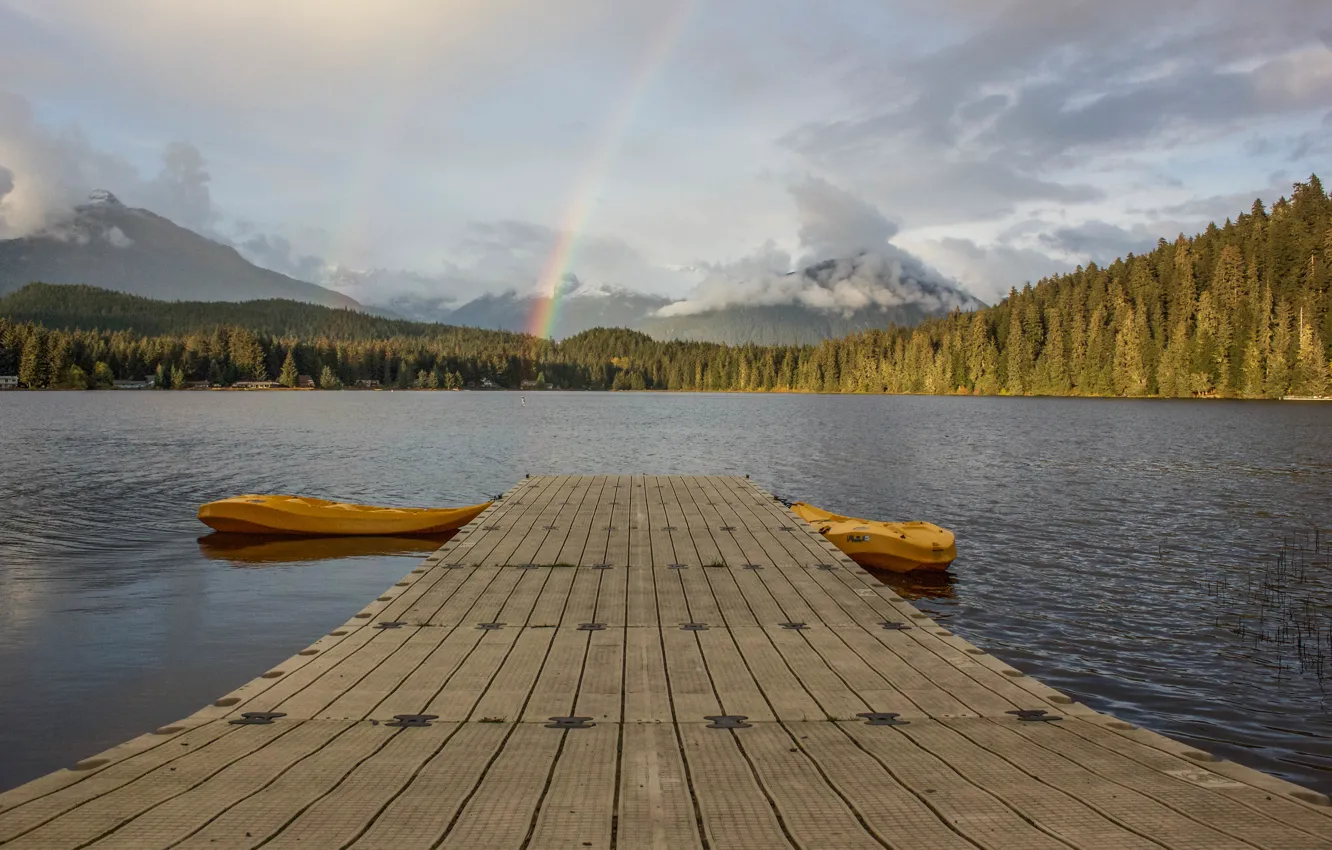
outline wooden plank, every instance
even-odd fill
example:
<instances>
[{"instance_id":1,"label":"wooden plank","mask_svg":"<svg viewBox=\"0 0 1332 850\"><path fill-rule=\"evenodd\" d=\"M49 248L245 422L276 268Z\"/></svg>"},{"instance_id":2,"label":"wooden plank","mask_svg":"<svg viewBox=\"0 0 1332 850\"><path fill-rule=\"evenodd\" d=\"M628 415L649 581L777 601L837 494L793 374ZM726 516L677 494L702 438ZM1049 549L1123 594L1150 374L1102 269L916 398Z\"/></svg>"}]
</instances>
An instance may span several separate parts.
<instances>
[{"instance_id":1,"label":"wooden plank","mask_svg":"<svg viewBox=\"0 0 1332 850\"><path fill-rule=\"evenodd\" d=\"M517 727L513 725L469 723L461 726L457 732L402 789L394 791L390 802L351 846L363 850L426 850L434 847L447 830L449 825L473 794L491 762Z\"/></svg>"},{"instance_id":2,"label":"wooden plank","mask_svg":"<svg viewBox=\"0 0 1332 850\"><path fill-rule=\"evenodd\" d=\"M1251 850L1252 845L1189 818L1150 797L1108 780L1051 751L1027 745L1024 736L1018 733L1016 720L954 719L945 722L949 728L1013 764L1026 773L1075 797L1084 804L1136 832L1171 847L1228 850Z\"/></svg>"},{"instance_id":3,"label":"wooden plank","mask_svg":"<svg viewBox=\"0 0 1332 850\"><path fill-rule=\"evenodd\" d=\"M853 809L873 834L884 843L903 850L974 850L975 845L954 829L933 809L900 783L877 761L838 729L837 724L821 723L784 724L792 746L798 748Z\"/></svg>"},{"instance_id":4,"label":"wooden plank","mask_svg":"<svg viewBox=\"0 0 1332 850\"><path fill-rule=\"evenodd\" d=\"M488 556L487 563L515 565L535 562L536 553L553 530L562 539L566 529L545 527L556 525L555 518L576 488L576 478L572 476L561 476L553 492L538 503L528 506L519 519L515 520L505 532L504 538L495 551Z\"/></svg>"},{"instance_id":5,"label":"wooden plank","mask_svg":"<svg viewBox=\"0 0 1332 850\"><path fill-rule=\"evenodd\" d=\"M600 485L597 479L585 476L575 476L573 480L573 486L557 510L552 511L548 508L540 522L540 527L545 533L541 543L531 555L523 555L524 560L537 564L575 564L585 542L589 524L579 521L584 503L590 500L593 505L599 497ZM523 543L515 551L515 557L530 550Z\"/></svg>"},{"instance_id":6,"label":"wooden plank","mask_svg":"<svg viewBox=\"0 0 1332 850\"><path fill-rule=\"evenodd\" d=\"M551 716L567 716L571 714L578 691L578 683L581 678L590 633L562 627L555 631L550 650L528 703L521 718L526 722L546 723Z\"/></svg>"},{"instance_id":7,"label":"wooden plank","mask_svg":"<svg viewBox=\"0 0 1332 850\"><path fill-rule=\"evenodd\" d=\"M673 563L683 563L677 557L671 532L667 530L671 523L666 513L664 492L666 487L659 476L645 476L645 512L648 518L646 528L650 543L651 565L655 567L665 567Z\"/></svg>"},{"instance_id":8,"label":"wooden plank","mask_svg":"<svg viewBox=\"0 0 1332 850\"><path fill-rule=\"evenodd\" d=\"M622 715L626 630L622 627L590 632L582 680L579 686L577 700L572 714L591 717L598 723L620 723Z\"/></svg>"},{"instance_id":9,"label":"wooden plank","mask_svg":"<svg viewBox=\"0 0 1332 850\"><path fill-rule=\"evenodd\" d=\"M524 845L535 848L590 847L594 850L610 850L615 811L616 765L618 760L619 726L598 724L591 728L568 730L529 840ZM549 735L558 734L551 730L543 730Z\"/></svg>"},{"instance_id":10,"label":"wooden plank","mask_svg":"<svg viewBox=\"0 0 1332 850\"><path fill-rule=\"evenodd\" d=\"M456 724L436 723L426 728L397 730L375 727L381 736L395 731L383 747L345 772L343 756L334 757L329 748L286 774L270 788L226 812L180 846L182 850L225 847L309 848L314 847L341 847L355 840L436 752L460 729ZM324 763L315 763L318 757L327 757Z\"/></svg>"},{"instance_id":11,"label":"wooden plank","mask_svg":"<svg viewBox=\"0 0 1332 850\"><path fill-rule=\"evenodd\" d=\"M752 675L730 634L721 629L694 632L721 705L722 713L747 716L753 722L775 720L775 715L767 699Z\"/></svg>"},{"instance_id":12,"label":"wooden plank","mask_svg":"<svg viewBox=\"0 0 1332 850\"><path fill-rule=\"evenodd\" d=\"M497 532L489 532L484 536L468 536L455 542L455 546L444 562L451 564L506 564L514 549L531 534L543 510L553 503L558 506L568 494L572 484L568 476L529 479L532 483L505 508L522 508L511 514L506 510L502 523L498 517L493 521L502 528Z\"/></svg>"},{"instance_id":13,"label":"wooden plank","mask_svg":"<svg viewBox=\"0 0 1332 850\"><path fill-rule=\"evenodd\" d=\"M266 810L289 818L300 812L303 803L312 801L355 767L374 754L390 740L397 730L369 725L308 721L297 730L310 736L309 746L299 746L297 731L261 750L201 785L137 817L119 830L89 846L109 850L139 850L144 847L167 846L192 837L187 843L199 846L199 831L239 806L249 812ZM254 823L239 831L254 831ZM233 818L229 820L233 828L240 824Z\"/></svg>"},{"instance_id":14,"label":"wooden plank","mask_svg":"<svg viewBox=\"0 0 1332 850\"><path fill-rule=\"evenodd\" d=\"M445 850L497 850L521 847L532 825L534 814L564 736L571 732L547 728L541 724L523 723L515 726L498 757L486 772L481 782L439 847Z\"/></svg>"},{"instance_id":15,"label":"wooden plank","mask_svg":"<svg viewBox=\"0 0 1332 850\"><path fill-rule=\"evenodd\" d=\"M617 847L649 850L703 850L696 815L673 727L649 723L631 723L623 727L623 752L617 839Z\"/></svg>"},{"instance_id":16,"label":"wooden plank","mask_svg":"<svg viewBox=\"0 0 1332 850\"><path fill-rule=\"evenodd\" d=\"M1145 795L1190 819L1258 847L1286 850L1325 850L1332 845L1332 830L1326 830L1322 837L1308 833L1244 807L1236 806L1224 797L1196 783L1241 785L1216 776L1206 777L1204 771L1175 775L1142 770L1138 763L1096 745L1063 729L1063 721L1056 723L1003 724L1009 729L1041 748L1058 754L1069 762L1131 791Z\"/></svg>"},{"instance_id":17,"label":"wooden plank","mask_svg":"<svg viewBox=\"0 0 1332 850\"><path fill-rule=\"evenodd\" d=\"M1325 806L1311 805L1304 801L1281 796L1302 790L1267 775L1241 769L1250 778L1262 781L1265 787L1259 787L1244 781L1227 768L1240 766L1223 763L1198 763L1124 736L1111 729L1142 732L1129 724L1101 716L1098 724L1079 718L1070 718L1058 725L1059 730L1076 735L1153 770L1197 784L1253 810L1322 838L1332 839L1332 812Z\"/></svg>"},{"instance_id":18,"label":"wooden plank","mask_svg":"<svg viewBox=\"0 0 1332 850\"><path fill-rule=\"evenodd\" d=\"M575 491L562 509L552 520L553 527L546 540L532 559L532 563L578 565L589 536L593 532L594 513L605 489L604 478L579 477Z\"/></svg>"},{"instance_id":19,"label":"wooden plank","mask_svg":"<svg viewBox=\"0 0 1332 850\"><path fill-rule=\"evenodd\" d=\"M1064 790L1039 781L988 749L980 746L940 722L925 721L894 728L917 745L947 764L970 782L1002 801L1021 817L1049 834L1083 850L1102 850L1106 848L1128 848L1132 850L1160 850L1161 845L1127 828L1122 824L1089 807Z\"/></svg>"},{"instance_id":20,"label":"wooden plank","mask_svg":"<svg viewBox=\"0 0 1332 850\"><path fill-rule=\"evenodd\" d=\"M705 835L710 847L731 850L771 850L775 848L796 847L788 838L780 821L737 746L732 731L713 729L694 723L681 723L678 728L685 760L694 789Z\"/></svg>"},{"instance_id":21,"label":"wooden plank","mask_svg":"<svg viewBox=\"0 0 1332 850\"><path fill-rule=\"evenodd\" d=\"M602 575L604 571L587 568L561 567L557 570L567 570L574 573L573 582L560 622L561 626L576 628L581 624L595 622Z\"/></svg>"},{"instance_id":22,"label":"wooden plank","mask_svg":"<svg viewBox=\"0 0 1332 850\"><path fill-rule=\"evenodd\" d=\"M1019 848L1034 850L1066 850L1070 845L1046 832L1019 812L962 775L947 761L919 747L895 727L873 727L858 722L829 724L879 763L884 771L925 805L943 822L980 847L996 850ZM1072 847L1084 846L1073 842Z\"/></svg>"},{"instance_id":23,"label":"wooden plank","mask_svg":"<svg viewBox=\"0 0 1332 850\"><path fill-rule=\"evenodd\" d=\"M398 714L422 714L460 667L465 664L487 633L470 627L461 627L447 631L447 636L436 649L371 711L370 716L382 721L391 719Z\"/></svg>"},{"instance_id":24,"label":"wooden plank","mask_svg":"<svg viewBox=\"0 0 1332 850\"><path fill-rule=\"evenodd\" d=\"M577 565L591 565L605 562L613 509L612 502L618 501L615 480L600 476L597 480L597 499L588 501L583 507L576 522L582 530L578 543L567 548L567 557L562 553L561 562Z\"/></svg>"},{"instance_id":25,"label":"wooden plank","mask_svg":"<svg viewBox=\"0 0 1332 850\"><path fill-rule=\"evenodd\" d=\"M668 681L676 720L680 723L705 723L704 717L722 714L721 709L694 633L663 626L661 633Z\"/></svg>"},{"instance_id":26,"label":"wooden plank","mask_svg":"<svg viewBox=\"0 0 1332 850\"><path fill-rule=\"evenodd\" d=\"M703 565L702 555L696 548L692 529L682 507L675 486L676 476L658 478L662 488L658 491L661 497L661 509L673 552L679 563L688 564L696 568Z\"/></svg>"},{"instance_id":27,"label":"wooden plank","mask_svg":"<svg viewBox=\"0 0 1332 850\"><path fill-rule=\"evenodd\" d=\"M669 696L661 634L656 628L627 628L626 632L625 667L625 694L624 719L626 723L672 723L672 706Z\"/></svg>"},{"instance_id":28,"label":"wooden plank","mask_svg":"<svg viewBox=\"0 0 1332 850\"><path fill-rule=\"evenodd\" d=\"M38 848L45 850L80 847L118 828L135 817L188 791L284 736L301 728L301 723L276 722L271 725L249 727L240 734L229 734L168 765L164 765L130 783L89 800L35 828L7 840L6 848ZM301 746L290 748L291 753L300 753L319 744L319 729L303 733L297 740Z\"/></svg>"},{"instance_id":29,"label":"wooden plank","mask_svg":"<svg viewBox=\"0 0 1332 850\"><path fill-rule=\"evenodd\" d=\"M718 622L728 627L757 626L762 624L753 611L746 596L737 583L736 576L737 571L750 572L739 565L732 565L728 570L705 570L703 573L708 582L717 612Z\"/></svg>"},{"instance_id":30,"label":"wooden plank","mask_svg":"<svg viewBox=\"0 0 1332 850\"><path fill-rule=\"evenodd\" d=\"M633 512L636 500L641 501L642 497L641 487L635 487L633 476L618 476L615 503L612 507L610 522L611 529L604 556L604 561L616 566L624 566L630 563L634 519Z\"/></svg>"},{"instance_id":31,"label":"wooden plank","mask_svg":"<svg viewBox=\"0 0 1332 850\"><path fill-rule=\"evenodd\" d=\"M200 751L221 737L239 731L237 727L218 720L173 737L169 746L163 745L144 751L83 778L78 782L23 801L0 813L0 842L5 842L34 829L50 820L83 804L120 788L154 771ZM74 777L87 771L68 771ZM30 787L26 784L15 791Z\"/></svg>"},{"instance_id":32,"label":"wooden plank","mask_svg":"<svg viewBox=\"0 0 1332 850\"><path fill-rule=\"evenodd\" d=\"M656 583L657 572L649 564L629 567L625 569L626 593L626 602L625 625L637 627L656 627L658 622ZM670 572L663 570L663 574Z\"/></svg>"},{"instance_id":33,"label":"wooden plank","mask_svg":"<svg viewBox=\"0 0 1332 850\"><path fill-rule=\"evenodd\" d=\"M628 520L629 548L626 564L632 567L643 567L652 565L652 539L649 526L647 476L631 476L631 495Z\"/></svg>"},{"instance_id":34,"label":"wooden plank","mask_svg":"<svg viewBox=\"0 0 1332 850\"><path fill-rule=\"evenodd\" d=\"M883 850L883 845L864 829L861 816L823 779L815 765L793 745L793 741L783 728L774 724L758 724L748 729L738 730L735 734L741 748L789 832L801 846L824 848L831 850Z\"/></svg>"},{"instance_id":35,"label":"wooden plank","mask_svg":"<svg viewBox=\"0 0 1332 850\"><path fill-rule=\"evenodd\" d=\"M482 637L477 645L430 702L423 713L437 715L442 721L462 721L470 715L474 706L509 657L524 630L516 627L506 627L501 629L481 631Z\"/></svg>"},{"instance_id":36,"label":"wooden plank","mask_svg":"<svg viewBox=\"0 0 1332 850\"><path fill-rule=\"evenodd\" d=\"M530 628L520 632L504 664L483 688L483 692L467 716L473 720L483 722L513 722L517 720L540 673L555 634L555 629Z\"/></svg>"}]
</instances>

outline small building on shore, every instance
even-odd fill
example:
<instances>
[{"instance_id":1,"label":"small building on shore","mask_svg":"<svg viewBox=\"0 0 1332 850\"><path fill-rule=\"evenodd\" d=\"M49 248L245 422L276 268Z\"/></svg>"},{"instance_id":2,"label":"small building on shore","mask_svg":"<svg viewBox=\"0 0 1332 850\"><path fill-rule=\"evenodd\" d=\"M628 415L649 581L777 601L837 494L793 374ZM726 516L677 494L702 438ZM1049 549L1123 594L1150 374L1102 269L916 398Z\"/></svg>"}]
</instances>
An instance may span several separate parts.
<instances>
[{"instance_id":1,"label":"small building on shore","mask_svg":"<svg viewBox=\"0 0 1332 850\"><path fill-rule=\"evenodd\" d=\"M19 381L18 376L0 375L0 390L17 389L19 388Z\"/></svg>"},{"instance_id":2,"label":"small building on shore","mask_svg":"<svg viewBox=\"0 0 1332 850\"><path fill-rule=\"evenodd\" d=\"M380 386L380 382L376 380L364 379L356 382L355 387L362 389L378 389Z\"/></svg>"},{"instance_id":3,"label":"small building on shore","mask_svg":"<svg viewBox=\"0 0 1332 850\"><path fill-rule=\"evenodd\" d=\"M189 390L204 390L208 389L212 386L208 380L195 380L185 382L184 389Z\"/></svg>"},{"instance_id":4,"label":"small building on shore","mask_svg":"<svg viewBox=\"0 0 1332 850\"><path fill-rule=\"evenodd\" d=\"M237 381L230 386L235 389L270 389L279 388L283 385L276 381L267 380L263 381Z\"/></svg>"},{"instance_id":5,"label":"small building on shore","mask_svg":"<svg viewBox=\"0 0 1332 850\"><path fill-rule=\"evenodd\" d=\"M298 375L296 386L302 388L312 389L316 387L316 382L312 376L311 375Z\"/></svg>"},{"instance_id":6,"label":"small building on shore","mask_svg":"<svg viewBox=\"0 0 1332 850\"><path fill-rule=\"evenodd\" d=\"M113 381L113 389L137 390L152 389L155 384L155 377L149 377L142 380L117 380Z\"/></svg>"}]
</instances>

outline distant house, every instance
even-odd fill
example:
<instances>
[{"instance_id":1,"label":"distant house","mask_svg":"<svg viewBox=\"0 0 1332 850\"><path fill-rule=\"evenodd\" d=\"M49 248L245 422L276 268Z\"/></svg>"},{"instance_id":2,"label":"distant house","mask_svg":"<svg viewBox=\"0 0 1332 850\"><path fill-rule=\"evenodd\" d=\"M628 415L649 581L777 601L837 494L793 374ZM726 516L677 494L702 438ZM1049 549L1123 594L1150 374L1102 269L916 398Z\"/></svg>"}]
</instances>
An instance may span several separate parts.
<instances>
[{"instance_id":1,"label":"distant house","mask_svg":"<svg viewBox=\"0 0 1332 850\"><path fill-rule=\"evenodd\" d=\"M480 381L480 387L488 389L495 388L496 386L493 381L488 378L482 377Z\"/></svg>"},{"instance_id":2,"label":"distant house","mask_svg":"<svg viewBox=\"0 0 1332 850\"><path fill-rule=\"evenodd\" d=\"M184 388L188 390L193 390L210 389L210 382L207 380L195 380L193 381L188 381L184 384Z\"/></svg>"},{"instance_id":3,"label":"distant house","mask_svg":"<svg viewBox=\"0 0 1332 850\"><path fill-rule=\"evenodd\" d=\"M316 383L313 377L309 375L298 375L296 386L302 388L315 388Z\"/></svg>"},{"instance_id":4,"label":"distant house","mask_svg":"<svg viewBox=\"0 0 1332 850\"><path fill-rule=\"evenodd\" d=\"M117 380L113 381L113 387L116 389L137 390L150 389L155 385L155 378L149 377L141 381L129 380Z\"/></svg>"},{"instance_id":5,"label":"distant house","mask_svg":"<svg viewBox=\"0 0 1332 850\"><path fill-rule=\"evenodd\" d=\"M275 381L266 380L264 381L238 381L232 384L232 387L238 389L271 389L283 386Z\"/></svg>"},{"instance_id":6,"label":"distant house","mask_svg":"<svg viewBox=\"0 0 1332 850\"><path fill-rule=\"evenodd\" d=\"M19 381L17 376L0 375L0 390L13 389L18 389L19 385Z\"/></svg>"},{"instance_id":7,"label":"distant house","mask_svg":"<svg viewBox=\"0 0 1332 850\"><path fill-rule=\"evenodd\" d=\"M355 385L357 388L368 389L376 389L380 387L380 382L376 380L364 379L362 380L358 380Z\"/></svg>"}]
</instances>

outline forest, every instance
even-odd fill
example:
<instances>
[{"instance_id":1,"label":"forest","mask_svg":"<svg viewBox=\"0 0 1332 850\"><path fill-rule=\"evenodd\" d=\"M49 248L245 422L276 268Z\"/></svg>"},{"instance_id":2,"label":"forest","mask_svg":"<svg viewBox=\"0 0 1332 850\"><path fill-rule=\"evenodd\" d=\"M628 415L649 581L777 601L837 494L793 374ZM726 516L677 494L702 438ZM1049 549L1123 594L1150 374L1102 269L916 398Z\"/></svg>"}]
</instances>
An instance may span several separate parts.
<instances>
[{"instance_id":1,"label":"forest","mask_svg":"<svg viewBox=\"0 0 1332 850\"><path fill-rule=\"evenodd\" d=\"M291 386L304 374L329 390L372 380L385 388L448 389L482 386L587 389L1278 398L1332 392L1332 202L1316 175L1268 207L1256 200L1250 210L1191 238L1161 239L1154 250L1014 288L997 306L932 320L916 326L873 330L809 346L738 346L658 340L628 329L595 329L558 342L520 334L401 321L286 301L215 304L159 302L82 287L32 285L0 300L0 375L16 375L25 387L99 388L121 379L153 377L160 388L182 388L197 382L226 386L240 380L276 380Z\"/></svg>"}]
</instances>

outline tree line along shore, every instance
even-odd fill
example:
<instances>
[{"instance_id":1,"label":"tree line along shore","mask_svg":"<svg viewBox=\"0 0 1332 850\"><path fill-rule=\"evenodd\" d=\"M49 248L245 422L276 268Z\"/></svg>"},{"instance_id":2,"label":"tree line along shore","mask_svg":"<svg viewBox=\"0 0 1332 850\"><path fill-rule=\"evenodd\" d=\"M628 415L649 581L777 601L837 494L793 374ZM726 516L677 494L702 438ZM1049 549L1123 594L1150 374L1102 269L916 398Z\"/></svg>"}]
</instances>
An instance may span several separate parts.
<instances>
[{"instance_id":1,"label":"tree line along shore","mask_svg":"<svg viewBox=\"0 0 1332 850\"><path fill-rule=\"evenodd\" d=\"M1191 238L1161 239L1154 250L1028 284L993 307L934 319L912 328L891 327L806 346L730 346L704 342L662 341L624 329L594 329L559 342L509 332L409 322L287 301L227 303L161 302L82 287L35 284L0 300L0 372L31 388L98 388L151 376L156 387L229 386L244 381L308 383L327 389L361 385L404 389L525 388L632 390L743 391L1276 398L1326 396L1332 384L1332 201L1315 175L1268 208L1257 200L1249 211Z\"/></svg>"}]
</instances>

